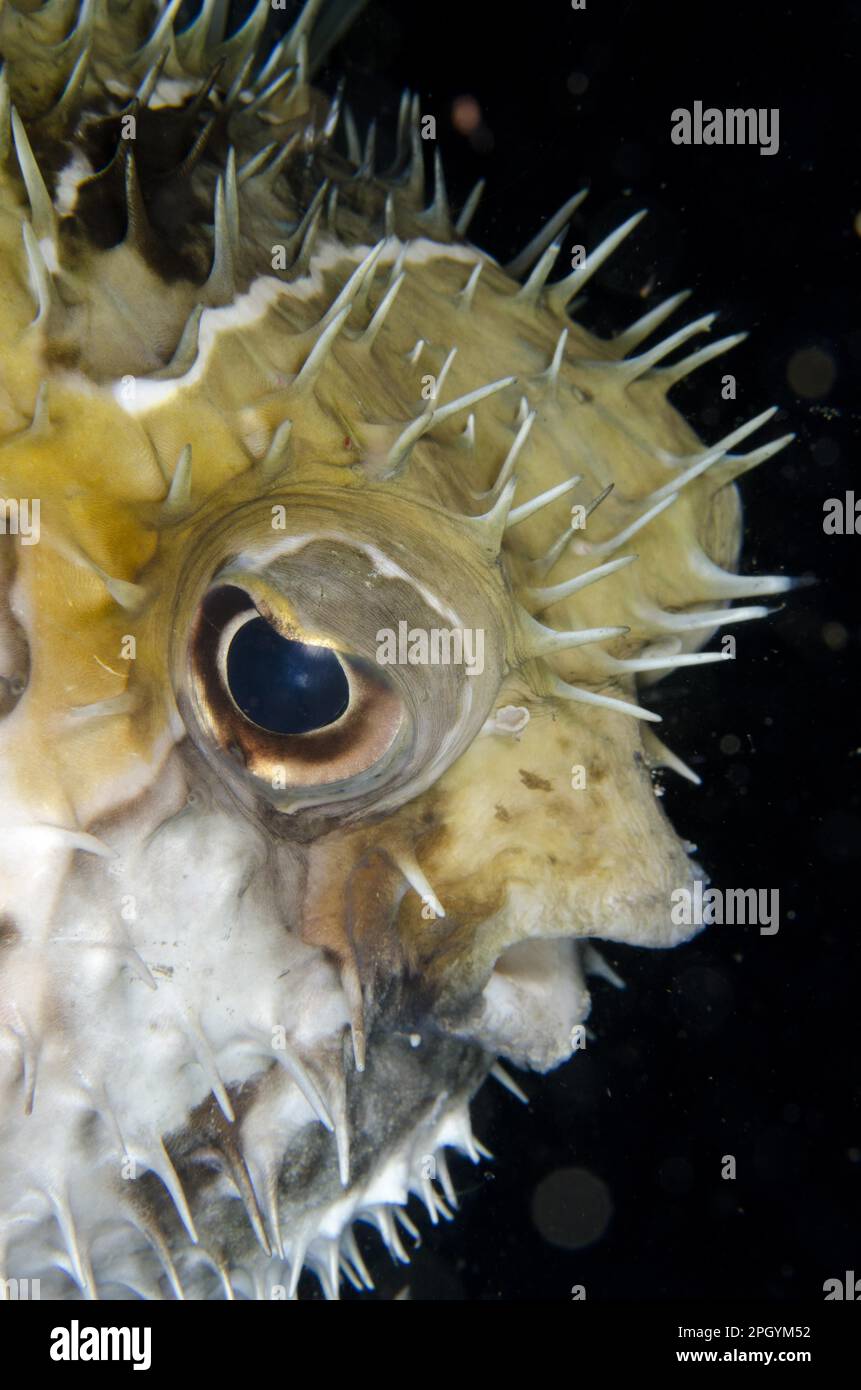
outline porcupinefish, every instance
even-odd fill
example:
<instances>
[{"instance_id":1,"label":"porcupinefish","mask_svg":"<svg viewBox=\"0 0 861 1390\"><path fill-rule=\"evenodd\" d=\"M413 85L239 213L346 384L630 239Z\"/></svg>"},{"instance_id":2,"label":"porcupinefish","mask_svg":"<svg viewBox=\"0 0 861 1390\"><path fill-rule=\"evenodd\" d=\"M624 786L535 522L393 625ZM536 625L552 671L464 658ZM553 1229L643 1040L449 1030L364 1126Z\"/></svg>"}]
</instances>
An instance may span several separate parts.
<instances>
[{"instance_id":1,"label":"porcupinefish","mask_svg":"<svg viewBox=\"0 0 861 1390\"><path fill-rule=\"evenodd\" d=\"M343 1278L370 1287L355 1228L369 1222L400 1258L410 1194L420 1194L434 1220L455 1202L445 1151L481 1156L468 1118L471 1096L507 1062L543 1073L571 1057L585 1026L596 940L666 948L691 933L671 919L671 895L701 875L655 798L651 768L688 769L659 739L642 696L662 673L725 656L697 650L724 625L762 616L761 599L790 581L737 573L742 525L735 480L787 441L734 452L773 411L705 446L667 399L674 383L733 344L735 337L674 354L712 324L710 315L653 340L684 296L674 295L608 341L579 327L567 308L639 215L553 279L577 193L506 267L468 240L479 190L453 215L438 153L428 195L419 99L403 96L393 166L378 170L372 129L362 149L339 89L331 100L312 87L307 52L322 5L312 0L274 47L262 44L268 0L227 38L225 3L211 0L177 33L178 0L18 0L0 9L0 495L0 1102L0 1274L40 1280L43 1298L290 1297L308 1269L334 1297Z\"/></svg>"}]
</instances>

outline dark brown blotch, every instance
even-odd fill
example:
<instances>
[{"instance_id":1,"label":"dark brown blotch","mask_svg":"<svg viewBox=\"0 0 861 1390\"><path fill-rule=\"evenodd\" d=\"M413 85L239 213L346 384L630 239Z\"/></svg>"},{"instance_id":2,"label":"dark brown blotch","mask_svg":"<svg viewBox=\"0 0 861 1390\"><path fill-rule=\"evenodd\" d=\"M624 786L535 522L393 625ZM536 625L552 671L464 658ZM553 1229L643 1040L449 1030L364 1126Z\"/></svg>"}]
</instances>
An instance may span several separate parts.
<instances>
[{"instance_id":1,"label":"dark brown blotch","mask_svg":"<svg viewBox=\"0 0 861 1390\"><path fill-rule=\"evenodd\" d=\"M528 789L533 790L552 791L552 785L549 781L536 774L524 769L520 769L519 774L522 782Z\"/></svg>"}]
</instances>

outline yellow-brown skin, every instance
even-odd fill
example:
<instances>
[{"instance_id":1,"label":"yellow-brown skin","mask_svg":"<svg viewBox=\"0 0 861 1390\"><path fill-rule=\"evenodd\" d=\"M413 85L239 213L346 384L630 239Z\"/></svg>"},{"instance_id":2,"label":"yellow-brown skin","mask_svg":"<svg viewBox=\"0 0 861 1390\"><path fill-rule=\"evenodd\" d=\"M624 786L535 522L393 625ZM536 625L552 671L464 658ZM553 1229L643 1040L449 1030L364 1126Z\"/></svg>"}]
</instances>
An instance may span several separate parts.
<instances>
[{"instance_id":1,"label":"yellow-brown skin","mask_svg":"<svg viewBox=\"0 0 861 1390\"><path fill-rule=\"evenodd\" d=\"M202 381L158 408L132 417L103 390L82 391L74 379L45 372L43 338L25 291L15 297L18 313L2 336L18 380L4 372L19 431L46 376L52 427L41 440L22 431L3 446L4 496L23 496L38 477L44 540L19 552L19 585L31 596L33 673L27 695L26 760L11 769L28 788L54 763L54 786L43 789L53 817L81 825L106 812L105 788L120 794L138 759L151 760L166 731L170 707L165 645L180 571L201 526L262 494L289 507L295 490L387 488L428 500L427 526L442 536L441 510L462 513L470 494L489 491L512 440L517 402L524 395L539 415L521 459L516 503L582 471L573 499L587 504L612 480L616 489L588 521L587 537L600 543L642 510L637 500L667 482L667 468L626 437L633 433L679 455L696 453L700 442L651 381L621 391L598 370L578 363L608 357L606 346L574 326L554 399L538 378L552 356L562 319L517 303L512 283L491 263L482 274L470 314L455 305L470 267L441 254L430 271L410 273L371 352L350 343L350 321L335 344L312 396L270 391L248 364L261 360L289 380L303 364L316 325L356 261L321 277L320 294L284 304L294 336L284 339L284 311L220 340ZM515 642L509 658L514 671L497 705L531 703L538 712L518 741L483 738L427 796L448 832L432 850L428 875L442 901L482 898L478 885L489 883L489 902L512 872L534 882L549 853L557 859L549 878L592 905L561 929L596 930L601 899L630 874L665 862L673 845L644 770L634 763L639 727L623 716L541 699L545 663L525 661ZM653 636L635 614L638 598L670 610L709 600L686 563L710 517L718 561L733 555L738 514L733 498L706 474L625 548L640 560L551 608L547 622L561 630L630 625L630 634L604 646L616 656L634 655ZM368 483L361 468L370 453L365 436L392 443L404 420L422 412L421 377L441 365L451 343L459 349L446 383L450 398L507 374L518 383L480 405L476 455L459 446L462 424L454 419L415 446L407 474L387 483ZM507 589L515 593L529 558L544 554L567 522L567 497L531 517L507 537L501 559ZM248 445L288 416L293 422L289 466L275 484L262 484ZM158 511L172 467L189 441L193 452L193 509L188 520L165 525ZM135 712L71 731L61 726L68 709L118 697L128 688L136 698ZM100 578L62 552L71 543L107 573L146 590L140 614L126 612L113 601ZM553 661L559 674L573 683L624 694L595 669L587 646ZM553 568L553 584L587 571L596 561L568 554ZM414 368L405 363L418 322L435 342ZM551 779L552 797L528 791L518 774L523 766ZM584 793L571 793L570 766L593 768ZM573 396L571 386L587 391L625 433ZM447 526L446 543L455 558L463 541L456 522ZM120 660L124 635L136 637L137 661ZM541 853L534 864L523 844L523 824ZM418 803L399 813L404 820L422 819ZM506 805L508 823L491 815L496 804ZM672 855L669 882L678 882L678 867Z\"/></svg>"}]
</instances>

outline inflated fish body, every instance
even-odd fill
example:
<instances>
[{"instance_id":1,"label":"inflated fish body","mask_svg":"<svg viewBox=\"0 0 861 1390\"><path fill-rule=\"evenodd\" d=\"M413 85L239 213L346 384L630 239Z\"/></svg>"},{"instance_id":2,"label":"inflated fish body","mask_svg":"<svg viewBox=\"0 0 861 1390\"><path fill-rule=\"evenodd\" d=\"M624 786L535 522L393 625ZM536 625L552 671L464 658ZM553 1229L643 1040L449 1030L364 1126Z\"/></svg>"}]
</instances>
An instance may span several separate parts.
<instances>
[{"instance_id":1,"label":"inflated fish body","mask_svg":"<svg viewBox=\"0 0 861 1390\"><path fill-rule=\"evenodd\" d=\"M320 6L314 1L271 53L259 52L268 3L225 40L223 5L206 0L196 21L176 34L174 3L52 0L0 10L4 78L0 100L0 488L6 515L0 543L0 1271L42 1281L42 1297L251 1297L294 1292L306 1267L335 1295L342 1275L367 1284L354 1226L375 1223L396 1256L409 1193L422 1195L434 1219L453 1203L445 1148L480 1157L467 1115L470 1098L500 1058L543 1072L568 1058L582 1034L593 939L668 947L690 931L672 924L671 894L698 874L655 799L650 767L684 767L659 741L637 691L665 671L723 655L694 653L722 624L763 614L727 601L781 591L788 580L737 576L741 515L733 479L783 444L732 452L771 412L706 447L667 401L668 387L735 339L664 361L712 322L702 317L654 346L643 345L683 299L677 295L611 341L600 341L567 316L570 301L638 219L634 217L560 280L548 281L574 198L507 271L466 239L475 199L453 220L438 157L427 201L418 103L403 100L394 168L376 172L373 146L339 152L341 110L307 85L307 42Z\"/></svg>"}]
</instances>

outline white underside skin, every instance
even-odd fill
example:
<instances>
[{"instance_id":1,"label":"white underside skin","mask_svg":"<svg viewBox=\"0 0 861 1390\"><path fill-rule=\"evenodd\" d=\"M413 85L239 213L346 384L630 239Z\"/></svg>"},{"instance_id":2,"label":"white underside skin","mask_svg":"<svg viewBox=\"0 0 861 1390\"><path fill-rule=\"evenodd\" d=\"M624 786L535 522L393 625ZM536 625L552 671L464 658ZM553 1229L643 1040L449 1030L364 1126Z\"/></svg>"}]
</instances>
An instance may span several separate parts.
<instances>
[{"instance_id":1,"label":"white underside skin","mask_svg":"<svg viewBox=\"0 0 861 1390\"><path fill-rule=\"evenodd\" d=\"M303 1266L317 1272L327 1294L337 1294L339 1270L363 1286L369 1282L350 1232L357 1220L377 1225L395 1258L404 1257L393 1218L414 1192L423 1199L433 1220L449 1211L431 1179L449 1182L440 1151L449 1145L477 1159L464 1094L438 1093L353 1180L345 1067L350 1018L337 971L318 949L305 945L291 929L295 905L288 895L292 869L287 848L272 855L255 828L203 793L189 805L183 760L174 752L149 793L81 853L52 845L51 831L31 829L6 838L6 848L26 866L29 890L18 902L31 906L26 945L15 953L8 994L29 1000L28 1015L4 1016L0 1030L0 1092L18 1101L6 1110L0 1142L0 1252L3 1268L20 1278L41 1278L46 1297L293 1297ZM492 1051L545 1068L571 1054L573 1028L589 1011L574 942L529 942L506 953L483 995L483 1011L468 1032ZM247 1186L224 1174L208 1189L209 1212L233 1209L248 1238L247 1253L226 1257L209 1230L196 1229L193 1207L161 1138L184 1130L193 1111L207 1102L235 1121L235 1139L245 1158ZM336 1178L298 1216L273 1195L284 1152L302 1154L310 1141ZM153 1172L170 1197L159 1217L162 1229L185 1229L160 1249L149 1220ZM418 1065L432 1039L397 1040ZM253 1099L238 1113L230 1098L251 1081ZM148 1195L139 1211L136 1187L147 1173ZM351 1085L376 1084L354 1075Z\"/></svg>"},{"instance_id":2,"label":"white underside skin","mask_svg":"<svg viewBox=\"0 0 861 1390\"><path fill-rule=\"evenodd\" d=\"M23 1051L31 1053L35 1077L34 1112L6 1113L0 1150L0 1200L9 1239L21 1234L20 1221L44 1219L71 1190L77 1208L84 1202L93 1171L102 1168L92 1200L103 1201L106 1177L130 1157L140 1170L170 1171L160 1156L161 1136L182 1127L191 1111L216 1087L228 1103L222 1087L243 1082L272 1062L272 1027L284 1026L291 1047L311 1055L337 1042L347 1018L336 971L315 951L287 933L265 908L251 878L262 857L258 839L242 820L234 822L219 808L187 807L186 779L175 757L147 801L147 810L110 834L109 857L87 857L80 880L67 881L61 908L48 912L71 856L40 846L51 834L31 830L17 847L28 868L29 892L18 903L43 904L51 923L33 921L27 934L33 949L16 953L14 968L29 977L17 995L32 1002L32 1016L4 1022L2 1059L10 1094ZM286 1072L284 1086L270 1104L288 1130L315 1121L315 1111ZM93 1109L100 1114L94 1133L74 1164L76 1134ZM63 1127L69 1135L69 1148L59 1150L54 1137ZM18 1173L30 1172L31 1190L21 1196ZM62 1017L50 1017L54 999L63 998ZM92 1227L83 1211L70 1218Z\"/></svg>"}]
</instances>

